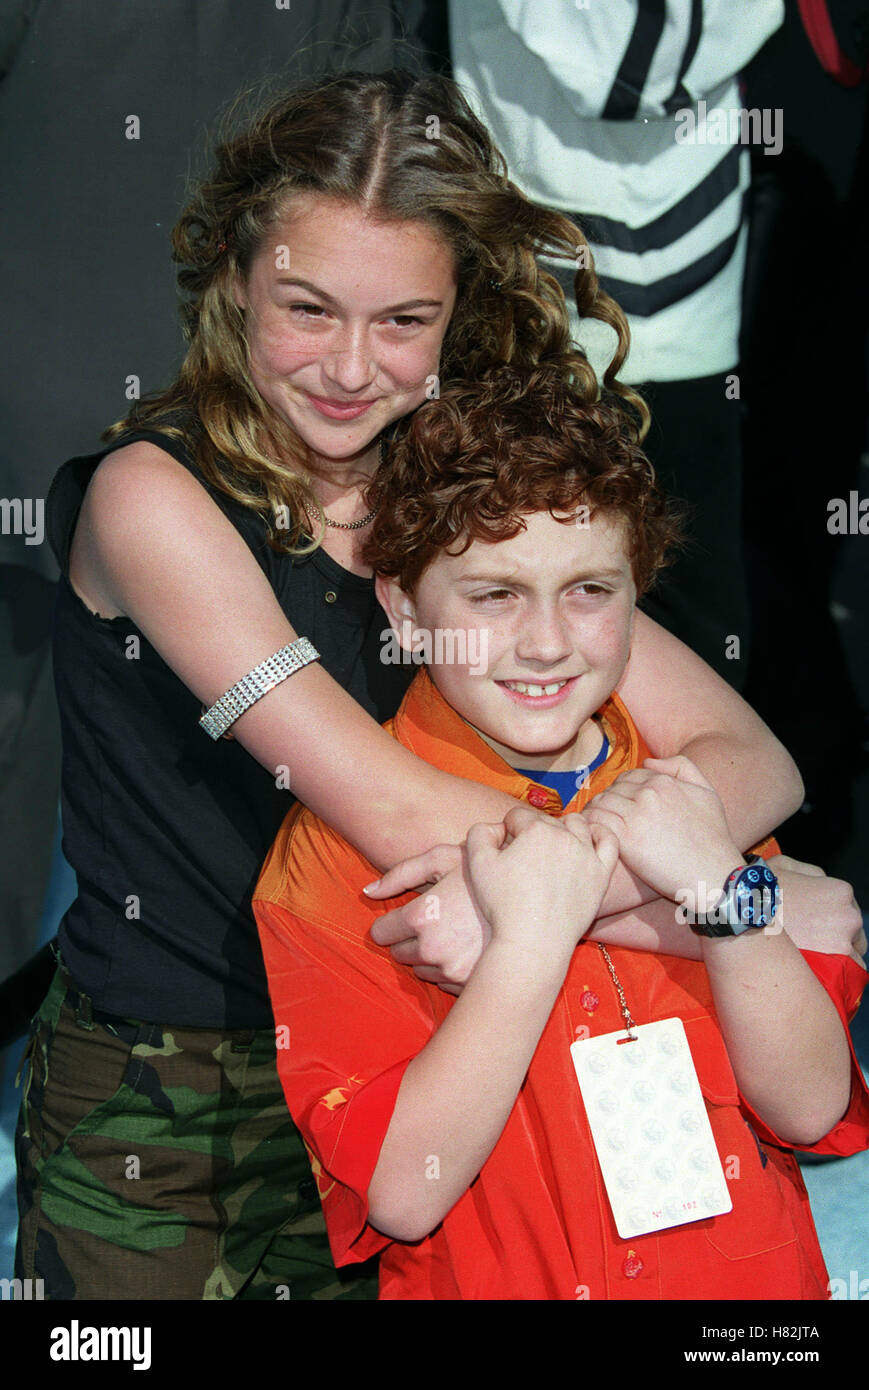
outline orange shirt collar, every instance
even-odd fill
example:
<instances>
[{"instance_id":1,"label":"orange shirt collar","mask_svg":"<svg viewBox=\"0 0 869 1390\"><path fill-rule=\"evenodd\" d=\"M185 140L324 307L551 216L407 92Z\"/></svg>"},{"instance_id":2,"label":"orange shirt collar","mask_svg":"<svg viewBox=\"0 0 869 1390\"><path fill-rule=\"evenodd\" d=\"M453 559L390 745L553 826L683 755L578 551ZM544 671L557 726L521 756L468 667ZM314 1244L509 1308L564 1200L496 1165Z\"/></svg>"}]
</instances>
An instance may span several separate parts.
<instances>
[{"instance_id":1,"label":"orange shirt collar","mask_svg":"<svg viewBox=\"0 0 869 1390\"><path fill-rule=\"evenodd\" d=\"M507 764L447 702L434 685L426 669L422 667L409 688L394 720L388 725L397 740L426 761L453 774L491 786L550 814L559 815L565 810L556 792L525 777ZM650 754L618 696L613 694L604 703L598 712L610 744L610 754L569 804L570 809L578 810L623 771L639 766Z\"/></svg>"}]
</instances>

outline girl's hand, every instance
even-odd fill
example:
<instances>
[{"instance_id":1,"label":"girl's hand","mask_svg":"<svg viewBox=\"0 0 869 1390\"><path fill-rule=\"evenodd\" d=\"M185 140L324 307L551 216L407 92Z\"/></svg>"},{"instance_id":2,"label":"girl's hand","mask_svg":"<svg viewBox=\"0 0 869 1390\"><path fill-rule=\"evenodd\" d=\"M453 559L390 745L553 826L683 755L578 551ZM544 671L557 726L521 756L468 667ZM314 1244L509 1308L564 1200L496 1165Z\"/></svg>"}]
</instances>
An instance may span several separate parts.
<instances>
[{"instance_id":1,"label":"girl's hand","mask_svg":"<svg viewBox=\"0 0 869 1390\"><path fill-rule=\"evenodd\" d=\"M867 948L861 911L855 900L851 885L844 881L829 877L819 867L781 855L769 857L766 861L779 880L782 897L781 909L767 933L779 924L798 948L828 954L848 955L865 968L863 957Z\"/></svg>"},{"instance_id":2,"label":"girl's hand","mask_svg":"<svg viewBox=\"0 0 869 1390\"><path fill-rule=\"evenodd\" d=\"M491 937L490 927L477 904L470 886L463 846L437 845L426 853L403 861L391 868L380 880L366 888L366 896L380 900L396 897L414 890L422 896L381 916L370 930L372 939L377 945L388 946L396 962L411 967L419 978L455 995L459 994Z\"/></svg>"}]
</instances>

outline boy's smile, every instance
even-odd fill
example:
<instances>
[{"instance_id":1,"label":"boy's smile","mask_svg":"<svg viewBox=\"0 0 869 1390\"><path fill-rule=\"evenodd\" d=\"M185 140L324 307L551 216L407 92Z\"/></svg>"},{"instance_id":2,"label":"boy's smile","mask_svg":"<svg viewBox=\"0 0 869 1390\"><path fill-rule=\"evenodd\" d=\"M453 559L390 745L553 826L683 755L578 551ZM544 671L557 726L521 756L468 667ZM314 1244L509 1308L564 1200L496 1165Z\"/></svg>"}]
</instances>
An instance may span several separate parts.
<instances>
[{"instance_id":1,"label":"boy's smile","mask_svg":"<svg viewBox=\"0 0 869 1390\"><path fill-rule=\"evenodd\" d=\"M419 629L479 631L481 638L472 649L489 653L485 671L465 663L430 665L430 676L444 698L511 766L566 771L585 766L600 750L600 731L590 718L618 684L628 659L636 594L622 519L597 514L581 526L541 511L524 517L527 528L511 539L494 543L475 540L462 556L441 552L422 574L412 597L403 593L393 581L378 580L379 591L397 631L400 621L410 619Z\"/></svg>"}]
</instances>

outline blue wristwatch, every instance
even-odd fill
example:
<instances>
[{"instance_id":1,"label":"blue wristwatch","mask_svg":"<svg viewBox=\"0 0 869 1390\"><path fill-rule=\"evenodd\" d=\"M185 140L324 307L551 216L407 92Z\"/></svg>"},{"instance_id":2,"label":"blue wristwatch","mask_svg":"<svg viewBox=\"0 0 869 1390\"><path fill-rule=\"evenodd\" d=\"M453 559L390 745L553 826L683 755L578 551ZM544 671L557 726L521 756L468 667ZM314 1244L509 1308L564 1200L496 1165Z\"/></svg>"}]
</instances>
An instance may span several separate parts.
<instances>
[{"instance_id":1,"label":"blue wristwatch","mask_svg":"<svg viewBox=\"0 0 869 1390\"><path fill-rule=\"evenodd\" d=\"M763 928L770 925L781 903L781 891L776 877L759 855L745 854L747 865L741 865L729 875L724 886L722 900L704 913L698 913L696 919L689 923L695 934L715 938L740 935L749 930Z\"/></svg>"}]
</instances>

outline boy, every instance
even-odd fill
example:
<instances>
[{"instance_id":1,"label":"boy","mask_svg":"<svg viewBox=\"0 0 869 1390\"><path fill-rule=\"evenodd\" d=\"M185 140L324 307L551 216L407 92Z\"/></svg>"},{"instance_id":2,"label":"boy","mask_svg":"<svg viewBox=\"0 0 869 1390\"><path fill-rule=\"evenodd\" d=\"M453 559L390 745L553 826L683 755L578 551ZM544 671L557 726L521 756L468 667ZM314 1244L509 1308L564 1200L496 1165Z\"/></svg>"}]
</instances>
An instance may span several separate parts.
<instances>
[{"instance_id":1,"label":"boy","mask_svg":"<svg viewBox=\"0 0 869 1390\"><path fill-rule=\"evenodd\" d=\"M835 1002L784 933L766 934L724 910L738 934L699 937L703 960L601 947L585 938L618 856L664 898L692 902L697 919L722 897L721 886L746 872L716 794L685 758L643 767L647 751L615 691L627 661L635 600L661 563L675 531L646 463L617 410L580 404L554 369L505 369L478 386L455 389L420 409L378 484L378 516L369 553L392 628L406 647L428 632L432 667L420 671L392 725L393 737L447 770L500 787L522 801L501 826L474 826L466 846L469 879L493 935L457 1001L402 969L367 935L380 909L362 893L375 873L360 855L301 807L290 814L264 867L254 898L278 1030L279 1066L289 1106L311 1152L336 1263L352 1263L382 1250L380 1296L389 1299L499 1299L825 1298L827 1278L791 1145L841 1154L866 1146L869 1100L847 1042L844 1005ZM657 1228L621 1236L639 1224L629 1193L639 1180L627 1128L596 1142L629 1149L606 1191L586 1109L589 1081L577 1082L583 1047L660 1020L681 1020L719 1157L699 1144L697 1109L671 1105L699 1174L686 1200L693 1220L667 1210ZM826 957L823 967L858 997L864 973L841 957ZM661 1069L638 1073L640 1096L652 1097ZM630 1100L619 1091L608 1099L620 1121ZM671 1172L657 1161L664 1207ZM434 640L438 633L465 634L465 643ZM651 1137L674 1145L658 1119ZM756 903L758 926L773 909Z\"/></svg>"}]
</instances>

